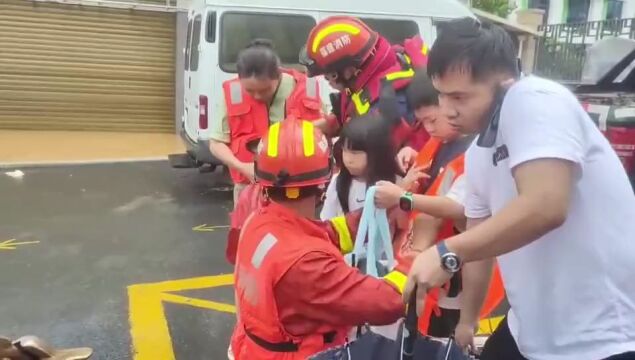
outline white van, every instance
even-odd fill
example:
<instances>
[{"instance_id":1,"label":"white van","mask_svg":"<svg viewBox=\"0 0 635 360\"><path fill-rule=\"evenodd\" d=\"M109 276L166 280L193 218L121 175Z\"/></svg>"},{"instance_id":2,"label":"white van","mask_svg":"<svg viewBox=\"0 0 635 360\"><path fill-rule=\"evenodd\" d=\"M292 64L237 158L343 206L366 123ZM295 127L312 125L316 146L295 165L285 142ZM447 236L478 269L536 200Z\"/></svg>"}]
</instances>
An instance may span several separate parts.
<instances>
[{"instance_id":1,"label":"white van","mask_svg":"<svg viewBox=\"0 0 635 360\"><path fill-rule=\"evenodd\" d=\"M406 0L396 1L374 0L318 0L310 3L296 0L194 0L188 14L188 24L184 71L184 113L182 119L182 135L187 148L187 154L169 156L174 167L199 167L204 164L219 165L219 161L209 151L210 121L214 120L213 111L223 99L221 83L236 76L236 61L238 53L255 38L267 38L272 40L284 66L298 66L300 49L304 44L312 27L321 19L334 15L351 15L361 18L393 43L401 43L404 39L420 34L428 45L436 38L436 22L466 16L474 17L468 7L458 0ZM324 98L328 102L328 92L333 91L322 78L321 88Z\"/></svg>"}]
</instances>

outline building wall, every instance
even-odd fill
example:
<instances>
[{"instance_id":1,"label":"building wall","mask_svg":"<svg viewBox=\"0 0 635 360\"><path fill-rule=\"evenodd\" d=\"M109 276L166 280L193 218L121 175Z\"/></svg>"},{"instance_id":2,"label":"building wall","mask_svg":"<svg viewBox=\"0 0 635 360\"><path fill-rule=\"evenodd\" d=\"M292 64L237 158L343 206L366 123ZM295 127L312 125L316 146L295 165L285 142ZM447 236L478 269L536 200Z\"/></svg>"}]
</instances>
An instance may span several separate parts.
<instances>
[{"instance_id":1,"label":"building wall","mask_svg":"<svg viewBox=\"0 0 635 360\"><path fill-rule=\"evenodd\" d=\"M549 9L547 23L552 24L562 23L566 22L568 10L568 5L570 1L577 1L575 0L550 0L549 5ZM587 20L591 21L605 20L607 10L608 0L591 0ZM635 18L635 0L623 0L622 13L622 18ZM531 0L509 0L511 5L518 9L528 8L532 2Z\"/></svg>"},{"instance_id":2,"label":"building wall","mask_svg":"<svg viewBox=\"0 0 635 360\"><path fill-rule=\"evenodd\" d=\"M635 0L628 0L624 5L622 16L624 18L635 18Z\"/></svg>"}]
</instances>

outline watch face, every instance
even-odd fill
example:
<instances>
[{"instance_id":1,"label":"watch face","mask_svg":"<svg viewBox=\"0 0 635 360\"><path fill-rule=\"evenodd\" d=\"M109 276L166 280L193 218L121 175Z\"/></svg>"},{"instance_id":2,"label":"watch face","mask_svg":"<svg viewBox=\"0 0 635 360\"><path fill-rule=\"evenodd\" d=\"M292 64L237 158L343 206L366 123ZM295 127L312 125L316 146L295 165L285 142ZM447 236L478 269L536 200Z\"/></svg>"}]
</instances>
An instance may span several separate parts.
<instances>
[{"instance_id":1,"label":"watch face","mask_svg":"<svg viewBox=\"0 0 635 360\"><path fill-rule=\"evenodd\" d=\"M399 201L399 206L401 210L407 211L411 211L412 209L412 205L411 201L407 198L403 197L401 197Z\"/></svg>"},{"instance_id":2,"label":"watch face","mask_svg":"<svg viewBox=\"0 0 635 360\"><path fill-rule=\"evenodd\" d=\"M453 272L457 272L460 268L460 262L457 256L453 254L447 254L442 257L442 259L443 267L448 271Z\"/></svg>"}]
</instances>

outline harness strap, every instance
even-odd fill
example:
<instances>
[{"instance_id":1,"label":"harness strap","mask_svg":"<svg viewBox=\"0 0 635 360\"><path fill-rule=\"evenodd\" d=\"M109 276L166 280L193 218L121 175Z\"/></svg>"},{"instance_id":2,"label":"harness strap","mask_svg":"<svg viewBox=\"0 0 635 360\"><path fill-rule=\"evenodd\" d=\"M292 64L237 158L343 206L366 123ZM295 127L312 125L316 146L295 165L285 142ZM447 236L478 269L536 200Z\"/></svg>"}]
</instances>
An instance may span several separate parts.
<instances>
[{"instance_id":1,"label":"harness strap","mask_svg":"<svg viewBox=\"0 0 635 360\"><path fill-rule=\"evenodd\" d=\"M259 346L263 348L272 352L280 352L284 353L293 352L297 352L299 348L298 344L290 341L286 342L272 343L265 340L257 336L245 328L245 332L248 337L255 343ZM325 344L331 343L334 341L337 334L335 331L331 331L322 335Z\"/></svg>"}]
</instances>

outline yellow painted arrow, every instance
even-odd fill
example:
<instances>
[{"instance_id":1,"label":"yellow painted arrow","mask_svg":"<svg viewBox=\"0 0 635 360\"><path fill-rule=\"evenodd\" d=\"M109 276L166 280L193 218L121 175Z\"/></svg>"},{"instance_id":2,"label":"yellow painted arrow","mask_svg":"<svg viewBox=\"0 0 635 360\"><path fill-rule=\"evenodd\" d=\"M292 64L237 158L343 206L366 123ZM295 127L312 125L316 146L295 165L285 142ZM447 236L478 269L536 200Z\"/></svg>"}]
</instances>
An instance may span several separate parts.
<instances>
[{"instance_id":1,"label":"yellow painted arrow","mask_svg":"<svg viewBox=\"0 0 635 360\"><path fill-rule=\"evenodd\" d=\"M229 228L229 225L212 225L202 224L192 228L193 231L204 232L212 232L216 230L216 229L220 229Z\"/></svg>"},{"instance_id":2,"label":"yellow painted arrow","mask_svg":"<svg viewBox=\"0 0 635 360\"><path fill-rule=\"evenodd\" d=\"M32 241L16 242L16 239L11 239L0 242L0 250L16 250L18 246L23 245L33 244L37 244L41 242L39 241Z\"/></svg>"},{"instance_id":3,"label":"yellow painted arrow","mask_svg":"<svg viewBox=\"0 0 635 360\"><path fill-rule=\"evenodd\" d=\"M175 356L167 320L164 310L163 303L171 303L228 313L235 313L236 309L234 305L175 294L172 292L228 286L233 285L233 274L228 274L213 276L208 276L153 283L132 285L128 287L129 303L129 314L130 330L133 346L135 360L175 360Z\"/></svg>"}]
</instances>

